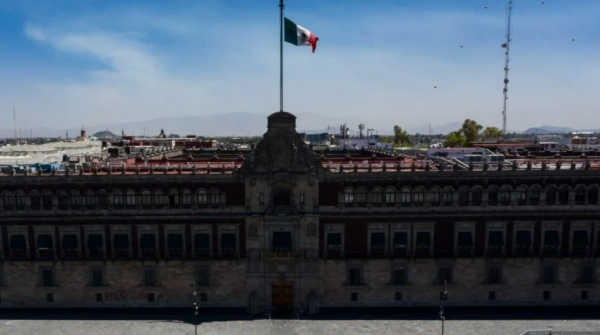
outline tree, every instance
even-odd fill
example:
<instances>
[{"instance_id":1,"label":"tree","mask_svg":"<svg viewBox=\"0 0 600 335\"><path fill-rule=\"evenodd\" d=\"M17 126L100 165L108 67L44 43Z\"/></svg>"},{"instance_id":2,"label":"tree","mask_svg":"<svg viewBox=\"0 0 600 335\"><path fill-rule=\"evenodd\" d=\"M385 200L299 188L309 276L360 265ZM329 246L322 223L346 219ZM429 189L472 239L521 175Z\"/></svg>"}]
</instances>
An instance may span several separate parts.
<instances>
[{"instance_id":1,"label":"tree","mask_svg":"<svg viewBox=\"0 0 600 335\"><path fill-rule=\"evenodd\" d=\"M503 135L501 130L496 127L487 127L483 130L482 135L484 139L501 138Z\"/></svg>"},{"instance_id":2,"label":"tree","mask_svg":"<svg viewBox=\"0 0 600 335\"><path fill-rule=\"evenodd\" d=\"M409 144L411 143L410 138L407 132L397 125L394 125L394 144L398 145Z\"/></svg>"},{"instance_id":3,"label":"tree","mask_svg":"<svg viewBox=\"0 0 600 335\"><path fill-rule=\"evenodd\" d=\"M465 139L465 144L469 144L477 141L479 137L479 134L483 127L473 120L467 119L466 119L463 124L460 130Z\"/></svg>"},{"instance_id":4,"label":"tree","mask_svg":"<svg viewBox=\"0 0 600 335\"><path fill-rule=\"evenodd\" d=\"M456 130L458 131L450 132L447 136L447 138L444 144L447 147L461 147L465 145L466 139L461 130Z\"/></svg>"}]
</instances>

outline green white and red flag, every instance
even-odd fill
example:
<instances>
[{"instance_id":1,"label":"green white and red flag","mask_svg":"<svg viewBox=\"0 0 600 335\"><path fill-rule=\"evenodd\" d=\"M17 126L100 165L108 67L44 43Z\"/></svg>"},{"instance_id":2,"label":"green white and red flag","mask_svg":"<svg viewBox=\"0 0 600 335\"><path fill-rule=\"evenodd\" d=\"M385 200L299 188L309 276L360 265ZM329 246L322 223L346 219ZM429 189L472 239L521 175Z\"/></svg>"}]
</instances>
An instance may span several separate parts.
<instances>
[{"instance_id":1,"label":"green white and red flag","mask_svg":"<svg viewBox=\"0 0 600 335\"><path fill-rule=\"evenodd\" d=\"M305 28L296 24L292 21L287 18L284 18L284 41L298 46L311 46L313 54L315 52L319 38L315 36L312 32Z\"/></svg>"}]
</instances>

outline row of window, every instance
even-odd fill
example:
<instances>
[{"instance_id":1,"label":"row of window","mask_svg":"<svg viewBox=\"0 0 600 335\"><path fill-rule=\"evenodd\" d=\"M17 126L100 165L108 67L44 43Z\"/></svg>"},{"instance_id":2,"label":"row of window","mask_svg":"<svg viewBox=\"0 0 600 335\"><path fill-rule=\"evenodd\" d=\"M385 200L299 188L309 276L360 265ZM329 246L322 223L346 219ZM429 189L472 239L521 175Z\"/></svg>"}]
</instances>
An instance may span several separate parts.
<instances>
[{"instance_id":1,"label":"row of window","mask_svg":"<svg viewBox=\"0 0 600 335\"><path fill-rule=\"evenodd\" d=\"M91 267L88 272L88 286L98 287L109 286L105 269L101 267ZM56 277L56 273L53 267L42 267L40 270L40 274L38 286L59 286L59 281ZM143 268L140 277L140 286L160 286L157 274L157 269L153 268ZM210 278L210 272L208 268L197 267L194 271L194 277L189 281L194 283L197 286L208 286L212 285Z\"/></svg>"},{"instance_id":2,"label":"row of window","mask_svg":"<svg viewBox=\"0 0 600 335\"><path fill-rule=\"evenodd\" d=\"M110 193L104 190L97 191L89 190L83 193L76 190L69 192L61 190L54 194L50 191L32 191L27 194L22 191L12 192L8 191L2 192L2 204L4 210L52 210L56 205L60 210L73 209L92 209L113 207L114 208L134 208L140 206L144 208L175 208L197 206L220 206L226 204L226 193L214 188L209 190L201 189L193 193L188 190L172 190L166 193L159 190L154 191L144 190L138 193L133 190L115 190Z\"/></svg>"},{"instance_id":3,"label":"row of window","mask_svg":"<svg viewBox=\"0 0 600 335\"><path fill-rule=\"evenodd\" d=\"M542 300L548 301L552 299L552 291L548 290L544 290L542 293ZM581 290L579 295L579 299L585 301L589 299L589 294L588 290ZM488 301L494 301L499 299L496 291L488 291ZM355 302L359 302L359 292L350 292L350 301ZM402 292L394 292L394 301L398 302L403 301L403 297Z\"/></svg>"},{"instance_id":4,"label":"row of window","mask_svg":"<svg viewBox=\"0 0 600 335\"><path fill-rule=\"evenodd\" d=\"M9 259L27 259L31 257L30 250L34 249L34 257L40 259L54 259L58 257L65 259L79 259L83 257L89 259L120 258L130 258L134 256L145 258L159 258L159 246L164 245L167 258L178 258L187 257L185 235L181 231L166 232L162 244L158 238L158 234L154 231L140 231L137 236L136 251L130 233L125 231L113 230L109 242L105 237L104 233L100 231L88 231L84 234L85 238L81 241L81 235L76 232L63 232L56 238L52 232L37 232L33 241L30 241L27 233L9 232ZM213 241L211 232L194 232L189 242L192 246L191 255L198 258L212 257L215 250L220 257L238 257L238 238L236 232L220 232L217 240ZM216 242L216 249L212 247Z\"/></svg>"},{"instance_id":5,"label":"row of window","mask_svg":"<svg viewBox=\"0 0 600 335\"><path fill-rule=\"evenodd\" d=\"M451 250L442 250L434 245L434 233L433 224L428 227L419 226L415 229L409 225L388 227L384 225L374 228L369 228L367 239L368 255L374 257L383 256L408 257L431 256L437 251L436 255L449 255L471 257L475 255L475 248L476 244L481 246L486 256L501 256L505 255L522 256L532 256L537 254L547 256L567 254L584 256L599 254L600 231L593 232L590 224L574 224L569 233L564 233L562 223L550 223L539 232L539 244L535 242L535 229L533 223L518 225L508 236L506 226L501 224L487 225L484 237L476 241L475 224L456 224L454 234L452 238ZM355 251L345 251L348 247L345 242L345 233L340 230L329 230L326 226L325 241L325 257L352 257L359 253ZM448 243L443 241L447 249ZM534 248L539 245L539 249Z\"/></svg>"},{"instance_id":6,"label":"row of window","mask_svg":"<svg viewBox=\"0 0 600 335\"><path fill-rule=\"evenodd\" d=\"M504 284L510 279L503 275L503 269L501 264L493 264L485 268L480 282L483 284ZM540 268L537 283L542 284L560 284L559 277L559 268L555 265L544 264ZM391 267L389 284L396 285L403 285L410 284L408 266L406 265L395 265ZM595 264L590 263L588 264L582 264L579 268L577 276L571 280L575 283L597 283ZM348 266L346 274L346 285L366 285L364 278L363 268L359 266ZM442 284L447 283L451 284L456 282L454 276L454 272L452 266L442 266L437 267L435 283Z\"/></svg>"},{"instance_id":7,"label":"row of window","mask_svg":"<svg viewBox=\"0 0 600 335\"><path fill-rule=\"evenodd\" d=\"M405 187L398 192L394 187L382 188L375 188L370 191L362 186L356 189L350 187L343 190L339 195L338 203L350 205L360 205L373 204L378 205L399 203L405 206L429 204L433 206L438 205L450 206L457 204L463 206L473 205L478 206L483 204L492 205L538 205L542 204L549 205L567 205L571 204L580 205L598 205L599 190L597 186L586 187L581 184L573 189L565 185L559 187L549 186L544 189L544 195L540 186L520 186L515 189L506 185L501 187L492 186L485 189L481 187L460 187L457 191L449 186L443 188L433 187L426 191L425 188L419 187L413 189Z\"/></svg>"}]
</instances>

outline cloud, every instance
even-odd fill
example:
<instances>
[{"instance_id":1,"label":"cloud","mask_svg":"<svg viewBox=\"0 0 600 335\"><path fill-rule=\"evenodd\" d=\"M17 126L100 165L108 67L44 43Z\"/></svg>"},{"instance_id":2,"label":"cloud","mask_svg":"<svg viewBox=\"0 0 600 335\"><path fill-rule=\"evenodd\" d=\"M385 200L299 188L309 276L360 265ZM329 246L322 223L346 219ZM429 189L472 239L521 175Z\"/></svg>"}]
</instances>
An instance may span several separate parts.
<instances>
[{"instance_id":1,"label":"cloud","mask_svg":"<svg viewBox=\"0 0 600 335\"><path fill-rule=\"evenodd\" d=\"M268 114L278 109L278 33L276 23L266 20L263 7L246 14L209 2L207 7L193 6L184 10L159 8L146 9L121 7L92 14L75 15L70 20L35 17L25 27L23 34L37 45L37 51L49 49L47 65L61 64L64 75L39 75L33 80L23 80L14 84L19 88L16 98L21 109L29 111L41 125L57 127L75 124L109 123L159 118L172 115L213 114L243 111ZM376 119L413 127L426 123L443 124L471 117L487 125L500 126L504 54L499 46L503 39L504 19L502 11L483 14L470 10L426 10L391 6L330 14L327 10L294 12L294 20L312 30L322 39L315 55L307 48L285 45L285 107L292 112L306 112L325 115L343 115L368 121ZM575 109L587 117L598 103L592 89L598 82L597 62L593 56L595 49L582 43L575 52L573 44L562 46L553 53L547 53L538 35L549 36L548 42L565 33L560 26L572 28L573 20L557 14L546 16L520 14L529 21L516 21L517 30L511 71L509 125L516 122L534 125L544 113L552 113L558 122L573 122L561 113L564 109ZM6 85L0 82L0 98ZM583 15L586 23L590 15ZM570 15L579 13L572 9Z\"/></svg>"}]
</instances>

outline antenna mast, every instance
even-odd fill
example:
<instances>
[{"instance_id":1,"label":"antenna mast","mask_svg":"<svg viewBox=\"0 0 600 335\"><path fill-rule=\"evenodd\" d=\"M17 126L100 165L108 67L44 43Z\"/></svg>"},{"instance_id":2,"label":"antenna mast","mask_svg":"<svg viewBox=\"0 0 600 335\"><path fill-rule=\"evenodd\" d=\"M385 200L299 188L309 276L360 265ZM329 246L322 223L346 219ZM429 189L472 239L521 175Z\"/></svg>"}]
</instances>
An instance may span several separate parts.
<instances>
[{"instance_id":1,"label":"antenna mast","mask_svg":"<svg viewBox=\"0 0 600 335\"><path fill-rule=\"evenodd\" d=\"M503 118L502 133L504 138L506 138L507 107L508 93L508 85L509 81L508 77L509 69L509 56L511 37L511 17L513 5L513 0L509 0L508 3L506 22L506 42L501 46L506 49L505 51L505 64L504 68L505 74L503 94L504 94L503 105Z\"/></svg>"},{"instance_id":2,"label":"antenna mast","mask_svg":"<svg viewBox=\"0 0 600 335\"><path fill-rule=\"evenodd\" d=\"M15 138L15 139L17 146L19 142L18 140L17 133L16 116L16 112L14 102L13 105L13 118Z\"/></svg>"}]
</instances>

